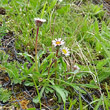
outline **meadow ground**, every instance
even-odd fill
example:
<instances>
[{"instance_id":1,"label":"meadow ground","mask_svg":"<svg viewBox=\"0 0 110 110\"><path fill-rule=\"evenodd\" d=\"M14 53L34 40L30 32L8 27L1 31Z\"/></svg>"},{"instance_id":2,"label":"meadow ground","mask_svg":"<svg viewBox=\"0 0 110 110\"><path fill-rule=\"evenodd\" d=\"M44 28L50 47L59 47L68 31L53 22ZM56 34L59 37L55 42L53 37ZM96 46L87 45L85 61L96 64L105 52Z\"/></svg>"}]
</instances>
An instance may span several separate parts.
<instances>
[{"instance_id":1,"label":"meadow ground","mask_svg":"<svg viewBox=\"0 0 110 110\"><path fill-rule=\"evenodd\" d=\"M1 0L0 3L0 110L110 110L110 7L110 0L95 0L91 1L85 0Z\"/></svg>"}]
</instances>

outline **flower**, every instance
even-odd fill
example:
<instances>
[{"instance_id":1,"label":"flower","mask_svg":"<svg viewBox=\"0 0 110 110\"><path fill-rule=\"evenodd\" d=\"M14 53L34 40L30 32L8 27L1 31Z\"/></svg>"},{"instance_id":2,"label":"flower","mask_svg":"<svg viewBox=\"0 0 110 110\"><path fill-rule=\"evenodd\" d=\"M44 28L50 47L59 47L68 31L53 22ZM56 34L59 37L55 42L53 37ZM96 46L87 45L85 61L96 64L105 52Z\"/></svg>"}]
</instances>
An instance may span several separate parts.
<instances>
[{"instance_id":1,"label":"flower","mask_svg":"<svg viewBox=\"0 0 110 110\"><path fill-rule=\"evenodd\" d=\"M34 18L34 20L36 24L36 26L40 27L45 21L46 23L46 19Z\"/></svg>"},{"instance_id":2,"label":"flower","mask_svg":"<svg viewBox=\"0 0 110 110\"><path fill-rule=\"evenodd\" d=\"M63 42L65 41L60 39L62 38L57 38L59 39L52 40L52 43L55 47L64 45L65 42Z\"/></svg>"},{"instance_id":3,"label":"flower","mask_svg":"<svg viewBox=\"0 0 110 110\"><path fill-rule=\"evenodd\" d=\"M58 2L62 2L64 0L58 0Z\"/></svg>"},{"instance_id":4,"label":"flower","mask_svg":"<svg viewBox=\"0 0 110 110\"><path fill-rule=\"evenodd\" d=\"M67 47L63 47L62 49L61 47L61 51L63 55L68 56L70 55L69 49Z\"/></svg>"},{"instance_id":5,"label":"flower","mask_svg":"<svg viewBox=\"0 0 110 110\"><path fill-rule=\"evenodd\" d=\"M43 80L43 78L39 78L39 82L42 82Z\"/></svg>"},{"instance_id":6,"label":"flower","mask_svg":"<svg viewBox=\"0 0 110 110\"><path fill-rule=\"evenodd\" d=\"M76 65L74 65L73 69L76 70L78 70L79 72L80 68Z\"/></svg>"}]
</instances>

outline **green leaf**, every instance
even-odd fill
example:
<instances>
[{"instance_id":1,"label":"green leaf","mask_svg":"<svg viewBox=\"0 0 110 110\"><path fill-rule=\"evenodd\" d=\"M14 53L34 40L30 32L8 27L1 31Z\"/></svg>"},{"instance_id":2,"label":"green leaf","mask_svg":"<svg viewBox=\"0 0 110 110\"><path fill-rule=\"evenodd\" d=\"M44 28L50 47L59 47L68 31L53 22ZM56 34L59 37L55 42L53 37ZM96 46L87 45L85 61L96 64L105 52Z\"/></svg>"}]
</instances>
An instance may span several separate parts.
<instances>
[{"instance_id":1,"label":"green leaf","mask_svg":"<svg viewBox=\"0 0 110 110\"><path fill-rule=\"evenodd\" d=\"M26 110L36 110L36 108L29 108Z\"/></svg>"},{"instance_id":2,"label":"green leaf","mask_svg":"<svg viewBox=\"0 0 110 110\"><path fill-rule=\"evenodd\" d=\"M51 93L55 92L54 91L52 88L48 87L46 87L45 92L48 93L50 92Z\"/></svg>"},{"instance_id":3,"label":"green leaf","mask_svg":"<svg viewBox=\"0 0 110 110\"><path fill-rule=\"evenodd\" d=\"M80 88L79 87L76 83L65 82L65 81L57 79L57 80L61 82L65 85L70 86L79 91L82 93L87 93L85 91ZM51 81L51 80L48 81L54 85Z\"/></svg>"},{"instance_id":4,"label":"green leaf","mask_svg":"<svg viewBox=\"0 0 110 110\"><path fill-rule=\"evenodd\" d=\"M83 87L92 88L96 88L94 89L99 88L98 86L91 84L78 84L79 86Z\"/></svg>"},{"instance_id":5,"label":"green leaf","mask_svg":"<svg viewBox=\"0 0 110 110\"><path fill-rule=\"evenodd\" d=\"M79 98L80 110L83 110L83 107L81 98L81 94L79 92Z\"/></svg>"},{"instance_id":6,"label":"green leaf","mask_svg":"<svg viewBox=\"0 0 110 110\"><path fill-rule=\"evenodd\" d=\"M99 106L101 105L102 97L102 95L99 101L95 107L94 110L98 110Z\"/></svg>"},{"instance_id":7,"label":"green leaf","mask_svg":"<svg viewBox=\"0 0 110 110\"><path fill-rule=\"evenodd\" d=\"M64 61L62 57L59 58L59 59L62 65L62 68L65 72L67 68L65 61L64 63Z\"/></svg>"},{"instance_id":8,"label":"green leaf","mask_svg":"<svg viewBox=\"0 0 110 110\"><path fill-rule=\"evenodd\" d=\"M103 70L99 71L100 74L98 76L100 82L104 80L110 76L110 69L108 68L107 67L104 71L104 67Z\"/></svg>"},{"instance_id":9,"label":"green leaf","mask_svg":"<svg viewBox=\"0 0 110 110\"><path fill-rule=\"evenodd\" d=\"M100 60L97 64L96 68L98 69L102 69L102 67L109 61L108 57L107 59Z\"/></svg>"},{"instance_id":10,"label":"green leaf","mask_svg":"<svg viewBox=\"0 0 110 110\"><path fill-rule=\"evenodd\" d=\"M104 102L106 106L106 110L109 110L109 106L110 102L108 98L108 101L105 95L104 97Z\"/></svg>"},{"instance_id":11,"label":"green leaf","mask_svg":"<svg viewBox=\"0 0 110 110\"><path fill-rule=\"evenodd\" d=\"M71 109L74 104L76 104L77 100L76 98L75 100L71 101L70 102L69 110L73 110Z\"/></svg>"},{"instance_id":12,"label":"green leaf","mask_svg":"<svg viewBox=\"0 0 110 110\"><path fill-rule=\"evenodd\" d=\"M47 12L49 12L50 14L50 12L55 6L57 2L57 0L52 0L51 4L52 5L48 6Z\"/></svg>"},{"instance_id":13,"label":"green leaf","mask_svg":"<svg viewBox=\"0 0 110 110\"><path fill-rule=\"evenodd\" d=\"M66 98L68 94L68 92L64 89L57 85L52 85L51 87L60 95L64 103L66 102Z\"/></svg>"},{"instance_id":14,"label":"green leaf","mask_svg":"<svg viewBox=\"0 0 110 110\"><path fill-rule=\"evenodd\" d=\"M41 89L40 96L38 97L38 96L36 96L33 98L33 102L36 103L36 104L39 103L39 99L41 99L42 95L45 89L45 87L44 87ZM39 97L40 97L40 98Z\"/></svg>"},{"instance_id":15,"label":"green leaf","mask_svg":"<svg viewBox=\"0 0 110 110\"><path fill-rule=\"evenodd\" d=\"M41 19L43 17L44 13L46 7L47 1L46 1L42 10L41 15Z\"/></svg>"},{"instance_id":16,"label":"green leaf","mask_svg":"<svg viewBox=\"0 0 110 110\"><path fill-rule=\"evenodd\" d=\"M106 82L105 85L107 93L108 98L110 99L110 93L108 89L109 88Z\"/></svg>"},{"instance_id":17,"label":"green leaf","mask_svg":"<svg viewBox=\"0 0 110 110\"><path fill-rule=\"evenodd\" d=\"M32 73L35 67L35 62L28 70L28 74Z\"/></svg>"},{"instance_id":18,"label":"green leaf","mask_svg":"<svg viewBox=\"0 0 110 110\"><path fill-rule=\"evenodd\" d=\"M24 53L18 53L16 54L24 56L27 60L33 64L33 60L32 62L31 57L35 62L35 58L31 55L26 52Z\"/></svg>"},{"instance_id":19,"label":"green leaf","mask_svg":"<svg viewBox=\"0 0 110 110\"><path fill-rule=\"evenodd\" d=\"M64 6L61 8L57 10L58 14L66 14L70 9L70 5L65 5L67 6Z\"/></svg>"},{"instance_id":20,"label":"green leaf","mask_svg":"<svg viewBox=\"0 0 110 110\"><path fill-rule=\"evenodd\" d=\"M102 46L101 42L97 41L96 43L96 47L95 48L97 52L100 52L102 48Z\"/></svg>"},{"instance_id":21,"label":"green leaf","mask_svg":"<svg viewBox=\"0 0 110 110\"><path fill-rule=\"evenodd\" d=\"M98 35L99 31L99 28L97 19L95 19L94 27L95 25L94 29L95 27L95 31Z\"/></svg>"},{"instance_id":22,"label":"green leaf","mask_svg":"<svg viewBox=\"0 0 110 110\"><path fill-rule=\"evenodd\" d=\"M2 88L0 88L0 101L3 101L3 103L7 102L9 99L11 95L11 92L6 89Z\"/></svg>"},{"instance_id":23,"label":"green leaf","mask_svg":"<svg viewBox=\"0 0 110 110\"><path fill-rule=\"evenodd\" d=\"M34 83L29 81L25 81L24 84L26 86L33 86L34 84Z\"/></svg>"}]
</instances>

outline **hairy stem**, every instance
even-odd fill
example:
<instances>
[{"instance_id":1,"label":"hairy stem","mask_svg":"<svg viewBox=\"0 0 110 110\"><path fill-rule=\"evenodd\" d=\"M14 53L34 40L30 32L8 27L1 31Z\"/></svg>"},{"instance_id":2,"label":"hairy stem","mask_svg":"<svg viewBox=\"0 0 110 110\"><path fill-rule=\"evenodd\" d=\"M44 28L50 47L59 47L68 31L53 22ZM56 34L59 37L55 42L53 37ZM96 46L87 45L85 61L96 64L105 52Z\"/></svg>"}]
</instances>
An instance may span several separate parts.
<instances>
[{"instance_id":1,"label":"hairy stem","mask_svg":"<svg viewBox=\"0 0 110 110\"><path fill-rule=\"evenodd\" d=\"M40 110L41 110L41 97L39 92L38 87L33 77L32 78L37 92L40 105Z\"/></svg>"},{"instance_id":2,"label":"hairy stem","mask_svg":"<svg viewBox=\"0 0 110 110\"><path fill-rule=\"evenodd\" d=\"M58 56L59 47L56 51L56 59ZM56 69L55 72L55 77L58 78L57 71ZM57 68L57 59L55 62L55 68Z\"/></svg>"},{"instance_id":3,"label":"hairy stem","mask_svg":"<svg viewBox=\"0 0 110 110\"><path fill-rule=\"evenodd\" d=\"M36 37L35 50L35 58L36 68L37 73L38 71L38 67L37 54L37 43L39 30L39 26L37 29Z\"/></svg>"}]
</instances>

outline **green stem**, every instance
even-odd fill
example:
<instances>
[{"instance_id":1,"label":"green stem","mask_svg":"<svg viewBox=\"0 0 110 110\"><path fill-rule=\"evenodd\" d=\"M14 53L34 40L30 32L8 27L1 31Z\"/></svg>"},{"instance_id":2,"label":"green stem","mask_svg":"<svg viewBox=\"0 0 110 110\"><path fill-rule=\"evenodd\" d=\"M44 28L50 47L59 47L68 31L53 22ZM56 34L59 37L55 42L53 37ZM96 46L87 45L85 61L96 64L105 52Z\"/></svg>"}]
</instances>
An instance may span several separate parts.
<instances>
[{"instance_id":1,"label":"green stem","mask_svg":"<svg viewBox=\"0 0 110 110\"><path fill-rule=\"evenodd\" d=\"M52 64L56 62L55 58L50 65L48 69L48 78L49 76L50 70L52 66Z\"/></svg>"},{"instance_id":2,"label":"green stem","mask_svg":"<svg viewBox=\"0 0 110 110\"><path fill-rule=\"evenodd\" d=\"M65 101L64 103L64 110L66 110Z\"/></svg>"},{"instance_id":3,"label":"green stem","mask_svg":"<svg viewBox=\"0 0 110 110\"><path fill-rule=\"evenodd\" d=\"M56 80L58 78L57 71L58 70L55 70L55 74ZM56 59L58 56L59 47L56 51ZM55 62L55 68L57 68L57 59ZM56 82L56 81L55 80L55 82Z\"/></svg>"},{"instance_id":4,"label":"green stem","mask_svg":"<svg viewBox=\"0 0 110 110\"><path fill-rule=\"evenodd\" d=\"M40 110L41 110L41 104L40 95L37 84L36 83L33 77L32 77L36 90L38 95L40 106Z\"/></svg>"},{"instance_id":5,"label":"green stem","mask_svg":"<svg viewBox=\"0 0 110 110\"><path fill-rule=\"evenodd\" d=\"M37 73L38 71L38 65L37 56L36 54L35 58L36 70Z\"/></svg>"},{"instance_id":6,"label":"green stem","mask_svg":"<svg viewBox=\"0 0 110 110\"><path fill-rule=\"evenodd\" d=\"M55 62L55 68L57 68L57 59ZM55 76L57 79L57 70L55 70Z\"/></svg>"}]
</instances>

